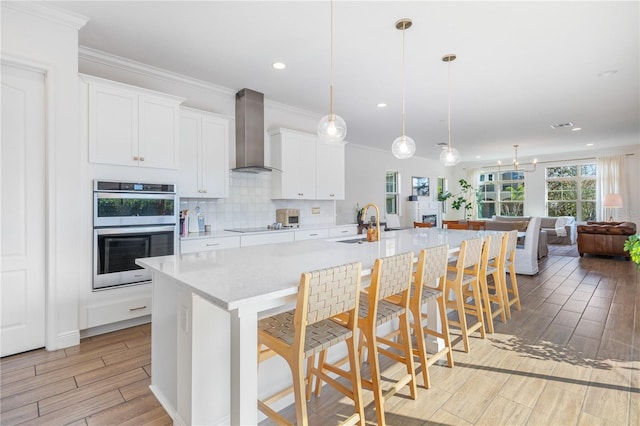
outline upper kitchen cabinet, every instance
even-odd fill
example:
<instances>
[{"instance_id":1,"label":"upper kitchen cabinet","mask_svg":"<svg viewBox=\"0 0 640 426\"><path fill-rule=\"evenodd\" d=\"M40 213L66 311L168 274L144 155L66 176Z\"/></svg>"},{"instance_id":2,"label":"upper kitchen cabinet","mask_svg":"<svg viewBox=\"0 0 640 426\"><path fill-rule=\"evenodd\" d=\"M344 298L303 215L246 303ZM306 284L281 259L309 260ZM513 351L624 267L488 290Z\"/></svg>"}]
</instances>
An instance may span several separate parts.
<instances>
[{"instance_id":1,"label":"upper kitchen cabinet","mask_svg":"<svg viewBox=\"0 0 640 426\"><path fill-rule=\"evenodd\" d=\"M180 118L180 169L178 185L178 190L180 197L193 198L223 198L228 197L229 167L229 139L230 119L211 113L182 107Z\"/></svg>"},{"instance_id":2,"label":"upper kitchen cabinet","mask_svg":"<svg viewBox=\"0 0 640 426\"><path fill-rule=\"evenodd\" d=\"M271 165L278 170L272 171L272 199L316 199L316 136L302 132L280 128L270 132L271 152Z\"/></svg>"},{"instance_id":3,"label":"upper kitchen cabinet","mask_svg":"<svg viewBox=\"0 0 640 426\"><path fill-rule=\"evenodd\" d=\"M330 145L320 142L315 135L287 129L280 128L270 132L271 139L271 165L282 172L275 170L272 174L272 198L280 199L344 200L345 195L345 164L344 145Z\"/></svg>"},{"instance_id":4,"label":"upper kitchen cabinet","mask_svg":"<svg viewBox=\"0 0 640 426\"><path fill-rule=\"evenodd\" d=\"M328 144L318 141L316 147L316 199L321 200L344 200L345 196L345 148L344 144Z\"/></svg>"},{"instance_id":5,"label":"upper kitchen cabinet","mask_svg":"<svg viewBox=\"0 0 640 426\"><path fill-rule=\"evenodd\" d=\"M89 156L90 161L96 163L155 168L175 169L179 168L179 106L184 99L91 76L81 75L82 80L88 85Z\"/></svg>"}]
</instances>

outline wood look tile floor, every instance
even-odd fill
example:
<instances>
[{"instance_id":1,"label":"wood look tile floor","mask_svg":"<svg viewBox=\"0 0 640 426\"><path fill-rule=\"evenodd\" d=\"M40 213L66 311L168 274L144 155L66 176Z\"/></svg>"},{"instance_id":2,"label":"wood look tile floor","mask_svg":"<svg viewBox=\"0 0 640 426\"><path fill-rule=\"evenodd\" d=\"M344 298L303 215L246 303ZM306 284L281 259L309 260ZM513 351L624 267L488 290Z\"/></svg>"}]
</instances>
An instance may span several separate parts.
<instances>
[{"instance_id":1,"label":"wood look tile floor","mask_svg":"<svg viewBox=\"0 0 640 426\"><path fill-rule=\"evenodd\" d=\"M430 368L432 388L425 389L420 375L417 400L411 400L405 388L385 402L386 422L391 425L592 425L640 425L640 274L632 262L603 257L579 257L565 248L565 256L552 255L540 261L541 272L534 277L518 276L523 308L504 324L496 320L496 332L482 341L475 332L468 355L462 351L460 342L454 349L455 368L449 368L439 363ZM150 392L150 325L145 325L82 340L79 346L53 352L39 350L3 358L1 362L0 424L93 425L165 425L173 422ZM352 411L350 402L327 387L320 398L313 398L308 404L311 424L323 425L338 423ZM364 390L367 424L375 424L375 414L370 392ZM384 377L392 377L399 366L385 361ZM296 417L290 406L281 411L292 420Z\"/></svg>"}]
</instances>

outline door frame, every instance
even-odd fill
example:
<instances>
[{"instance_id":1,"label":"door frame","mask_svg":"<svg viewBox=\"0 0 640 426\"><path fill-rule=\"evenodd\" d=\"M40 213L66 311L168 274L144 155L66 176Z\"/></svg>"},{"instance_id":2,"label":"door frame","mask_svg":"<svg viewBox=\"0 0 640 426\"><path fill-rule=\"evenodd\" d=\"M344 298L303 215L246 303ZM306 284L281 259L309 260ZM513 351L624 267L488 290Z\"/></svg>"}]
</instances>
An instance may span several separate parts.
<instances>
[{"instance_id":1,"label":"door frame","mask_svg":"<svg viewBox=\"0 0 640 426\"><path fill-rule=\"evenodd\" d=\"M57 333L58 327L56 303L56 257L53 245L57 238L56 228L55 197L57 185L54 157L51 153L55 152L56 139L55 134L55 107L56 94L54 89L56 76L55 69L53 65L11 55L3 55L0 61L1 65L6 65L40 73L44 75L44 95L45 99L44 112L45 117L44 128L44 136L45 180L44 184L45 204L45 304L45 348L49 351L57 350L59 346Z\"/></svg>"}]
</instances>

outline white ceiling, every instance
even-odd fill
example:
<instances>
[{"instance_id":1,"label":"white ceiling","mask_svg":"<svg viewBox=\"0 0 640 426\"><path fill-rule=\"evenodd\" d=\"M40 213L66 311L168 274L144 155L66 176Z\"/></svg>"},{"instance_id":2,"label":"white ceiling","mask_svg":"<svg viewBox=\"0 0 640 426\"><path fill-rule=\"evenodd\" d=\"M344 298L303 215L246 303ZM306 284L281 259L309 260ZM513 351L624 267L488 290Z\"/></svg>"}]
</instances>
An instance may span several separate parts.
<instances>
[{"instance_id":1,"label":"white ceiling","mask_svg":"<svg viewBox=\"0 0 640 426\"><path fill-rule=\"evenodd\" d=\"M440 57L454 52L459 58L451 64L452 98L452 145L460 150L464 161L510 160L513 155L512 145L518 143L520 160L561 152L584 152L607 147L640 144L640 10L638 1L497 2L421 1L334 1L334 65L335 111L347 121L349 142L387 149L401 133L402 90L401 79L402 33L394 28L396 19L410 17L414 24L405 34L406 76L406 134L417 142L417 156L437 158L441 149L435 144L447 141L447 66ZM203 1L81 2L51 2L58 6L91 18L80 32L79 44L237 90L245 87L265 93L265 98L325 115L329 105L330 5L329 1ZM553 130L550 125L571 122L583 131ZM270 68L274 60L288 64L283 72ZM598 76L609 69L618 71L607 77ZM389 104L385 110L375 107L380 101Z\"/></svg>"}]
</instances>

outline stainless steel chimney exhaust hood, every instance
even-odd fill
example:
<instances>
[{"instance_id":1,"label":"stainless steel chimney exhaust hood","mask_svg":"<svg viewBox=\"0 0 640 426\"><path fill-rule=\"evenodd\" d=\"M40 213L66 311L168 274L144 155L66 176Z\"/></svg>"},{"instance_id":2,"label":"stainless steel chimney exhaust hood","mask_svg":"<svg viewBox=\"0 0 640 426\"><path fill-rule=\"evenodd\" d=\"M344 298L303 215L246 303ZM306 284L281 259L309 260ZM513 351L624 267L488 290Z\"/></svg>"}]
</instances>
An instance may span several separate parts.
<instances>
[{"instance_id":1,"label":"stainless steel chimney exhaust hood","mask_svg":"<svg viewBox=\"0 0 640 426\"><path fill-rule=\"evenodd\" d=\"M236 168L231 170L235 172L254 173L260 173L271 172L273 169L264 165L264 94L245 88L236 93Z\"/></svg>"}]
</instances>

